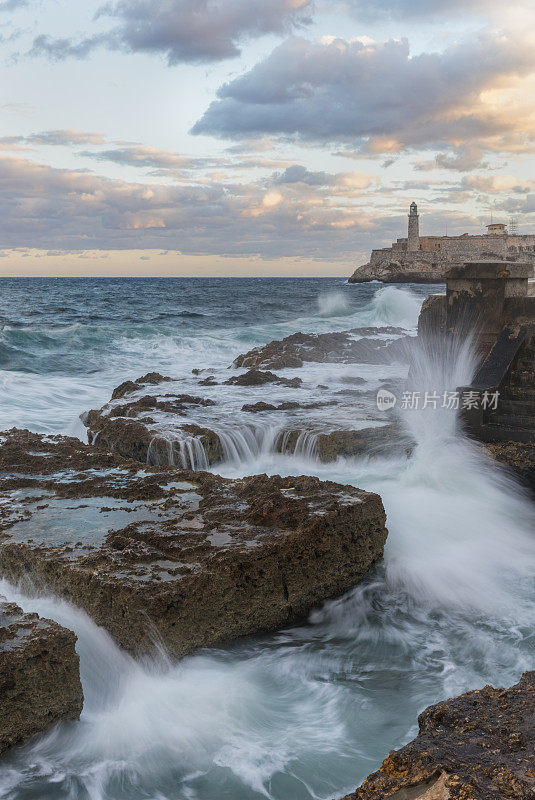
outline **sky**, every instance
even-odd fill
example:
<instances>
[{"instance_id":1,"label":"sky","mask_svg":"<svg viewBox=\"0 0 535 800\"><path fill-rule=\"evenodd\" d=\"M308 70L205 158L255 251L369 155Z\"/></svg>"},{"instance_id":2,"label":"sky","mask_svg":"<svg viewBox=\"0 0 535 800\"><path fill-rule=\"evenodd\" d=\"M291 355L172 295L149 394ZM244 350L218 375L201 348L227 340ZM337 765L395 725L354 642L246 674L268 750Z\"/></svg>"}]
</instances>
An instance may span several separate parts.
<instances>
[{"instance_id":1,"label":"sky","mask_svg":"<svg viewBox=\"0 0 535 800\"><path fill-rule=\"evenodd\" d=\"M413 200L419 204L421 233L430 235L482 233L487 222L517 220L519 233L535 233L535 12L532 0L319 0L0 0L0 275L347 275L367 260L372 247L385 247L406 233L408 207Z\"/></svg>"}]
</instances>

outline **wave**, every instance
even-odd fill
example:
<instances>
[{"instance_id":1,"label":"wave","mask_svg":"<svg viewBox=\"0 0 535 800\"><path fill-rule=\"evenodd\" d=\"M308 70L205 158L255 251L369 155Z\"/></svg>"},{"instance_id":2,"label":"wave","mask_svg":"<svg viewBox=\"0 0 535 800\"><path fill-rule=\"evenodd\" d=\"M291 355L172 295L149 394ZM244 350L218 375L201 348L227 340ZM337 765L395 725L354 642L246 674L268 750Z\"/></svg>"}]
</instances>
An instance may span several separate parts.
<instances>
[{"instance_id":1,"label":"wave","mask_svg":"<svg viewBox=\"0 0 535 800\"><path fill-rule=\"evenodd\" d=\"M422 299L408 289L401 289L391 286L387 286L377 291L365 312L367 316L369 323L377 326L388 325L412 329L416 328L422 303Z\"/></svg>"}]
</instances>

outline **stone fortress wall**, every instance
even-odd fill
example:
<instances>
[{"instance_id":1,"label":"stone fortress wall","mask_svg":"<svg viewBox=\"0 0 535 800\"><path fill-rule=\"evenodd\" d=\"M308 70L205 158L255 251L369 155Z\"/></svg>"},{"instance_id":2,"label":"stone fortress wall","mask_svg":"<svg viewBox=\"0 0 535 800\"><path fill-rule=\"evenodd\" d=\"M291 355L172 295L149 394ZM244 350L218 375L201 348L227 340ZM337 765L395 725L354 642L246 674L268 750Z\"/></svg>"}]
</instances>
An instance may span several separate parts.
<instances>
[{"instance_id":1,"label":"stone fortress wall","mask_svg":"<svg viewBox=\"0 0 535 800\"><path fill-rule=\"evenodd\" d=\"M414 233L414 217L418 218L417 206L413 203L409 217L409 230L412 248L409 248L409 238L400 238L388 248L372 250L370 264L381 265L389 261L403 259L437 265L441 262L447 262L451 266L459 262L486 257L499 257L505 259L512 258L535 263L535 235L513 234L509 233L506 226L498 223L487 226L488 232L482 235L438 236L420 236L418 232ZM418 238L419 246L415 249L414 244L415 234Z\"/></svg>"},{"instance_id":2,"label":"stone fortress wall","mask_svg":"<svg viewBox=\"0 0 535 800\"><path fill-rule=\"evenodd\" d=\"M388 248L374 249L368 263L358 268L349 280L351 282L361 282L375 279L390 282L408 280L418 282L443 282L447 271L453 267L461 266L464 262L485 259L522 261L535 267L535 235L527 235L508 232L506 224L496 223L488 225L486 234L476 235L463 234L459 236L419 236L419 216L416 202L410 208L407 237L398 239Z\"/></svg>"}]
</instances>

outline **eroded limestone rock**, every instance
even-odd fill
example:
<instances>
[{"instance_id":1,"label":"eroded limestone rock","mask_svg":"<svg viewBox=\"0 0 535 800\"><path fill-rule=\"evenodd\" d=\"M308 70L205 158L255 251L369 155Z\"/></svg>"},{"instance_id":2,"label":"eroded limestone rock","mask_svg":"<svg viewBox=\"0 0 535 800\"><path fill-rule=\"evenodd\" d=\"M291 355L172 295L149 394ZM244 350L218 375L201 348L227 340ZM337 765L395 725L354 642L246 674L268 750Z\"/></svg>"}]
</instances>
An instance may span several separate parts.
<instances>
[{"instance_id":1,"label":"eroded limestone rock","mask_svg":"<svg viewBox=\"0 0 535 800\"><path fill-rule=\"evenodd\" d=\"M0 451L0 486L6 500L0 510L0 573L14 580L25 579L45 585L86 610L98 624L106 628L123 647L132 652L149 650L156 637L176 656L243 635L272 630L305 617L316 604L350 590L382 556L386 536L385 515L380 496L306 476L288 478L260 476L231 481L209 473L145 466L65 437L50 437L14 430L5 434Z\"/></svg>"},{"instance_id":2,"label":"eroded limestone rock","mask_svg":"<svg viewBox=\"0 0 535 800\"><path fill-rule=\"evenodd\" d=\"M345 800L531 800L535 795L535 672L527 672L519 683L508 689L495 689L491 685L430 707L419 716L419 736L408 745L389 754L378 771L370 776L355 793L347 796Z\"/></svg>"},{"instance_id":3,"label":"eroded limestone rock","mask_svg":"<svg viewBox=\"0 0 535 800\"><path fill-rule=\"evenodd\" d=\"M37 614L26 614L15 604L0 596L0 754L15 745L25 742L33 735L44 731L54 724L62 720L78 718L82 710L83 696L79 673L79 658L75 650L76 637L74 633L49 620L40 618Z\"/></svg>"}]
</instances>

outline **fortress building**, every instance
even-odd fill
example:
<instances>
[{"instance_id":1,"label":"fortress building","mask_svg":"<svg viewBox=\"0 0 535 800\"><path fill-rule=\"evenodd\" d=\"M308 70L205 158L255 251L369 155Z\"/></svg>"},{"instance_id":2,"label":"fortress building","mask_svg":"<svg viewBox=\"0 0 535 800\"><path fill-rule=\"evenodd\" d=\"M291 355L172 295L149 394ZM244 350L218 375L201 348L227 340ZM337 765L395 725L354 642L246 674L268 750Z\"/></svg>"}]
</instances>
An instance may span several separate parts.
<instances>
[{"instance_id":1,"label":"fortress building","mask_svg":"<svg viewBox=\"0 0 535 800\"><path fill-rule=\"evenodd\" d=\"M510 231L504 223L492 223L487 226L487 234L475 235L463 234L459 236L420 236L418 206L414 201L410 207L407 238L400 238L388 248L373 250L368 263L356 269L348 282L357 283L374 280L390 282L440 283L445 281L445 274L449 269L459 266L468 261L495 260L521 261L535 266L535 235L523 235Z\"/></svg>"}]
</instances>

